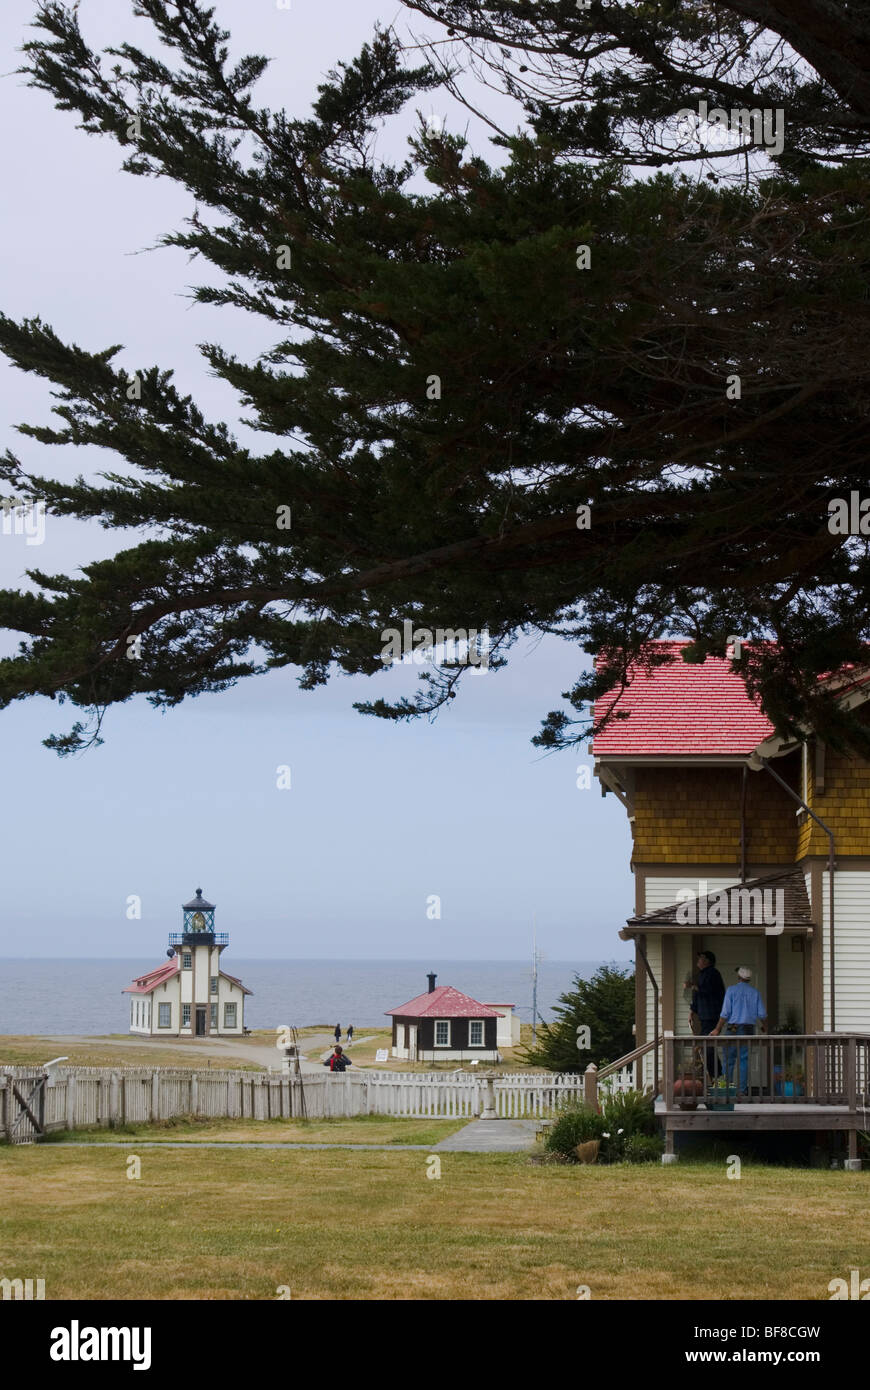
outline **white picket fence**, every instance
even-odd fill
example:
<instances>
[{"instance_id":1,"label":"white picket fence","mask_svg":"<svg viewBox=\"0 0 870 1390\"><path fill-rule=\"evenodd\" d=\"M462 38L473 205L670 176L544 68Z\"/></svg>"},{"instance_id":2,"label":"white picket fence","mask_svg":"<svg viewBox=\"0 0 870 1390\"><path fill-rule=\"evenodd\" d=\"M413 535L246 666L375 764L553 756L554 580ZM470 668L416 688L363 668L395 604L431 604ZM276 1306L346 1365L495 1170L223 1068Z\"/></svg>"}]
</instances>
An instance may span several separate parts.
<instances>
[{"instance_id":1,"label":"white picket fence","mask_svg":"<svg viewBox=\"0 0 870 1390\"><path fill-rule=\"evenodd\" d=\"M486 1079L468 1073L450 1075L360 1071L299 1077L228 1070L184 1071L161 1068L54 1068L45 1089L45 1126L47 1131L157 1121L188 1115L210 1118L241 1117L263 1120L282 1118L330 1118L374 1114L419 1118L472 1118L484 1109ZM499 1118L532 1118L551 1114L563 1104L582 1101L584 1084L582 1075L524 1074L499 1075L493 1082L495 1110ZM16 1075L34 1075L32 1068L0 1068L0 1092L9 1087Z\"/></svg>"},{"instance_id":2,"label":"white picket fence","mask_svg":"<svg viewBox=\"0 0 870 1390\"><path fill-rule=\"evenodd\" d=\"M639 1083L635 1075L634 1065L629 1065L611 1074L599 1082L597 1087L599 1100L606 1094L610 1094L624 1092L638 1088Z\"/></svg>"}]
</instances>

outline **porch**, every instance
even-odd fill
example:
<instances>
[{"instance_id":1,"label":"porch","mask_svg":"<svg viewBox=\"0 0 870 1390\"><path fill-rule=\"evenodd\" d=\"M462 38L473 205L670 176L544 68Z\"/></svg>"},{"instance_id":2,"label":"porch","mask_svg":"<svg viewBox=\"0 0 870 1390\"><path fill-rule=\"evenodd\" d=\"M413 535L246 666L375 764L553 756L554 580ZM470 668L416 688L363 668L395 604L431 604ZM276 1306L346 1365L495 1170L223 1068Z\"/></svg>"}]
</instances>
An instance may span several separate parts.
<instances>
[{"instance_id":1,"label":"porch","mask_svg":"<svg viewBox=\"0 0 870 1390\"><path fill-rule=\"evenodd\" d=\"M666 1144L664 1162L675 1161L674 1134L682 1131L844 1131L848 1138L847 1168L859 1170L858 1133L870 1130L870 1034L727 1035L717 1037L681 1036L665 1033L661 1047L661 1087L655 1107L663 1125Z\"/></svg>"},{"instance_id":2,"label":"porch","mask_svg":"<svg viewBox=\"0 0 870 1390\"><path fill-rule=\"evenodd\" d=\"M675 1162L674 1135L678 1132L814 1131L819 1133L846 1132L848 1143L847 1169L859 1171L858 1135L870 1132L870 1034L838 1033L739 1036L726 1034L715 1037L667 1032L599 1071L593 1064L586 1069L584 1099L597 1108L602 1090L644 1089L644 1072L651 1069L654 1076L655 1109L665 1134L664 1162Z\"/></svg>"}]
</instances>

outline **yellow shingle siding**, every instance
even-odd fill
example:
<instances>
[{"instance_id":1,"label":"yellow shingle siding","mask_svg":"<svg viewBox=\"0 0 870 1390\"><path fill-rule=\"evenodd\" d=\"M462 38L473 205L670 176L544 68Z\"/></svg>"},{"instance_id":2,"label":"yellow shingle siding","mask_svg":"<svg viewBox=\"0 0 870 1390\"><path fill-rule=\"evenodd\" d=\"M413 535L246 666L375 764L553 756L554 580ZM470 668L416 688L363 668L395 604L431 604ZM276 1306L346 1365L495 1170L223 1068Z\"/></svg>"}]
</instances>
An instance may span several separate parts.
<instances>
[{"instance_id":1,"label":"yellow shingle siding","mask_svg":"<svg viewBox=\"0 0 870 1390\"><path fill-rule=\"evenodd\" d=\"M838 855L870 856L870 763L827 748L825 758L824 793L815 793L812 756L810 762L809 790L806 799L814 811L832 830ZM828 836L807 816L799 834L799 854L825 855L828 851Z\"/></svg>"},{"instance_id":2,"label":"yellow shingle siding","mask_svg":"<svg viewBox=\"0 0 870 1390\"><path fill-rule=\"evenodd\" d=\"M634 860L640 862L740 864L740 806L742 769L682 766L636 769L634 803ZM794 859L797 849L795 804L765 773L751 773L746 786L746 855L753 863L777 865ZM782 760L782 772L796 784L797 762L791 758Z\"/></svg>"}]
</instances>

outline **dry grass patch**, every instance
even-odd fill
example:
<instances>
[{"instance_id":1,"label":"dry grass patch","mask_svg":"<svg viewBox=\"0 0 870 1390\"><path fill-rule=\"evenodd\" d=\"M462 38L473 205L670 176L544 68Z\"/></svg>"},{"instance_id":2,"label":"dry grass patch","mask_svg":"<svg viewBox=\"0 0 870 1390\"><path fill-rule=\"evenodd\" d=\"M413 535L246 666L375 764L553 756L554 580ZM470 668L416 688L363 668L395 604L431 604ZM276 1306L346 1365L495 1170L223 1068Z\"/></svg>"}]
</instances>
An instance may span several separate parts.
<instances>
[{"instance_id":1,"label":"dry grass patch","mask_svg":"<svg viewBox=\"0 0 870 1390\"><path fill-rule=\"evenodd\" d=\"M193 1116L179 1117L156 1124L130 1124L109 1129L89 1129L74 1131L57 1131L49 1136L49 1142L56 1144L85 1141L97 1144L122 1142L134 1144L137 1140L150 1142L228 1142L387 1144L412 1144L433 1145L466 1125L467 1119L420 1119L371 1115L345 1118L303 1120L276 1119L265 1121L237 1118L207 1119Z\"/></svg>"},{"instance_id":2,"label":"dry grass patch","mask_svg":"<svg viewBox=\"0 0 870 1390\"><path fill-rule=\"evenodd\" d=\"M204 1070L208 1063L215 1069L264 1071L260 1063L246 1060L242 1054L238 1059L228 1052L219 1053L183 1040L176 1046L161 1045L161 1040L128 1044L126 1035L86 1038L74 1043L57 1042L48 1036L0 1036L0 1066L40 1065L61 1055L69 1059L64 1065L86 1067L163 1067L184 1070ZM251 1045L251 1040L239 1039L240 1055L246 1044ZM259 1039L257 1045L262 1046L263 1039Z\"/></svg>"}]
</instances>

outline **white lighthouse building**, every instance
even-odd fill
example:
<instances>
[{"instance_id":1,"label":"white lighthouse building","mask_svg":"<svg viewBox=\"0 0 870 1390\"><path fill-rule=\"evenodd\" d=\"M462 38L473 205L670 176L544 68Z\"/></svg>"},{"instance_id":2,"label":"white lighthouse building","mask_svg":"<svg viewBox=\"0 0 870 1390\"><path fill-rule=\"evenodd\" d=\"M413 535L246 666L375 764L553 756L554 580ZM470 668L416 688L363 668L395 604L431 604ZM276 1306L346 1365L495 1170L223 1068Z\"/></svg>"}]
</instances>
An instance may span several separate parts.
<instances>
[{"instance_id":1,"label":"white lighthouse building","mask_svg":"<svg viewBox=\"0 0 870 1390\"><path fill-rule=\"evenodd\" d=\"M239 1036L244 1033L244 997L252 993L239 980L220 969L220 956L228 944L228 933L216 933L214 927L215 905L203 899L201 888L197 888L195 898L183 905L183 931L169 934L168 962L137 979L123 992L131 995L130 1033L147 1036L205 1037L210 1035Z\"/></svg>"}]
</instances>

